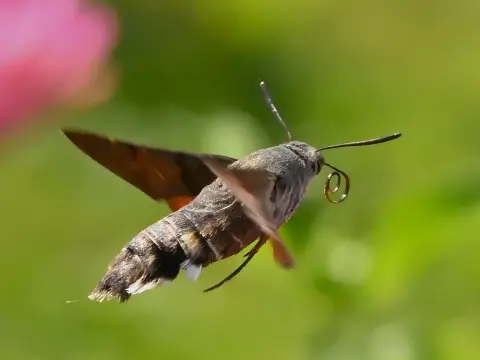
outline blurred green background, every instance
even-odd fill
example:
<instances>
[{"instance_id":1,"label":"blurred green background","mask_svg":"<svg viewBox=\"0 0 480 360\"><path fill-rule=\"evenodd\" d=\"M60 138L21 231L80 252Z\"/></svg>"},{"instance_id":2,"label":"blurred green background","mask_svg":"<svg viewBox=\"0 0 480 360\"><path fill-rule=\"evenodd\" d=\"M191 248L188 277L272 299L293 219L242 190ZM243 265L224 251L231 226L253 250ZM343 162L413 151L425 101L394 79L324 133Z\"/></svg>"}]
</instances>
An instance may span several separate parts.
<instances>
[{"instance_id":1,"label":"blurred green background","mask_svg":"<svg viewBox=\"0 0 480 360\"><path fill-rule=\"evenodd\" d=\"M121 86L113 98L103 105L66 116L58 114L54 123L44 124L2 146L0 161L0 185L3 222L0 270L3 277L0 304L0 351L2 359L200 359L451 360L480 359L480 189L479 140L480 120L480 2L472 0L441 1L312 1L163 1L110 1L120 14L122 34L114 59L121 76ZM208 267L195 284L181 276L173 284L133 297L129 304L95 303L86 299L115 255L138 231L169 213L166 206L154 202L83 155L59 133L59 125L86 129L140 143L176 149L213 152L236 157L285 141L284 133L267 109L257 84L265 79L276 105L296 138L318 146L374 137L400 130L405 135L398 141L373 147L328 151L327 160L350 174L352 185L349 199L341 205L332 205L323 200L322 187L326 172L315 181L295 216L280 230L297 258L297 269L285 272L272 261L271 248L267 246L235 280L209 294L201 291L222 278L242 261L241 255Z\"/></svg>"}]
</instances>

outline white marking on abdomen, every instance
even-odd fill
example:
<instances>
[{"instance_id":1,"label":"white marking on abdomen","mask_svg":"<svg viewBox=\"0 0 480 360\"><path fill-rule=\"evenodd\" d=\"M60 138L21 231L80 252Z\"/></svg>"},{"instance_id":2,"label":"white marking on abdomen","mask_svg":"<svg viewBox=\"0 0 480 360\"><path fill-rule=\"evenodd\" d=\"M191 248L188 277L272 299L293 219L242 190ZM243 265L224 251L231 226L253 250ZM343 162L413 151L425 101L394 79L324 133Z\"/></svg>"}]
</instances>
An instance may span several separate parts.
<instances>
[{"instance_id":1,"label":"white marking on abdomen","mask_svg":"<svg viewBox=\"0 0 480 360\"><path fill-rule=\"evenodd\" d=\"M185 270L187 277L188 278L192 281L196 281L200 275L202 270L202 266L200 265L195 265L191 264L189 260L185 260L180 266Z\"/></svg>"},{"instance_id":2,"label":"white marking on abdomen","mask_svg":"<svg viewBox=\"0 0 480 360\"><path fill-rule=\"evenodd\" d=\"M197 224L188 216L187 217L186 213L182 213L182 214L192 225L195 229L195 232L193 232L197 235L205 240L207 244L214 254L217 260L219 260L223 257L221 255L215 247L211 242L211 240L204 237L200 234L199 228Z\"/></svg>"},{"instance_id":3,"label":"white marking on abdomen","mask_svg":"<svg viewBox=\"0 0 480 360\"><path fill-rule=\"evenodd\" d=\"M161 249L159 245L156 241L159 237L156 233L153 233L152 231L147 228L141 231L140 234L144 235L149 240L153 243L160 249Z\"/></svg>"},{"instance_id":4,"label":"white marking on abdomen","mask_svg":"<svg viewBox=\"0 0 480 360\"><path fill-rule=\"evenodd\" d=\"M156 286L158 286L169 283L171 281L162 278L146 283L144 283L145 278L142 277L132 284L127 288L127 293L133 295L142 293L155 287Z\"/></svg>"}]
</instances>

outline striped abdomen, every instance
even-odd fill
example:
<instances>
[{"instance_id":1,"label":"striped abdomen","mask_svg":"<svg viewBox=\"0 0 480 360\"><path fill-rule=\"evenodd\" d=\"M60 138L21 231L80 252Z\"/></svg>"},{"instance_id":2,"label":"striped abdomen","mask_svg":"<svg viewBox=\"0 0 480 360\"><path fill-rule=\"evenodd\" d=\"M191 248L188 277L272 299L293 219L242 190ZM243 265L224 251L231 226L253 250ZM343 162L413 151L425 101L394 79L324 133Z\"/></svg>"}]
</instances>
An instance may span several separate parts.
<instances>
[{"instance_id":1,"label":"striped abdomen","mask_svg":"<svg viewBox=\"0 0 480 360\"><path fill-rule=\"evenodd\" d=\"M91 294L90 299L100 301L117 297L122 301L126 301L130 296L152 288L165 282L174 280L182 269L186 270L188 276L194 279L198 276L202 268L216 261L236 254L260 236L260 231L243 212L241 204L237 202L229 190L214 182L208 187L193 201L183 208L171 214L140 232L117 256L109 267L108 271Z\"/></svg>"}]
</instances>

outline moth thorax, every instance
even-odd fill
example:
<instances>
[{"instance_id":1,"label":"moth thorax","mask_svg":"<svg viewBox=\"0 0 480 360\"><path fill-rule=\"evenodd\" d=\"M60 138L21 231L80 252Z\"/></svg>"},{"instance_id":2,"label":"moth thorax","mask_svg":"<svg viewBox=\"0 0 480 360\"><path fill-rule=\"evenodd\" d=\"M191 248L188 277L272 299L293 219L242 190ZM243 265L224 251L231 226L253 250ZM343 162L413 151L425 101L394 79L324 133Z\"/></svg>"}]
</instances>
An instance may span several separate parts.
<instances>
[{"instance_id":1,"label":"moth thorax","mask_svg":"<svg viewBox=\"0 0 480 360\"><path fill-rule=\"evenodd\" d=\"M274 189L274 193L272 197L274 208L274 218L279 226L291 217L302 199L305 192L308 181L305 177L299 177L289 180L287 179L283 179L277 182Z\"/></svg>"}]
</instances>

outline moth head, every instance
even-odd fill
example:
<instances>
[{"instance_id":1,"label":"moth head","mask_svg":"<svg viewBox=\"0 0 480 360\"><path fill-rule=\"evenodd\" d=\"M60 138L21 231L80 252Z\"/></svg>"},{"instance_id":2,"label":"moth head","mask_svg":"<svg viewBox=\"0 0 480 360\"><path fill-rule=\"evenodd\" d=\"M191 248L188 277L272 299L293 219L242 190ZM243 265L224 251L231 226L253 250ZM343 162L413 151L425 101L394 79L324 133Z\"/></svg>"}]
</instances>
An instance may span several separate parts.
<instances>
[{"instance_id":1,"label":"moth head","mask_svg":"<svg viewBox=\"0 0 480 360\"><path fill-rule=\"evenodd\" d=\"M325 160L322 153L315 148L303 142L297 141L292 141L284 145L288 148L298 156L305 164L305 169L309 175L309 176L313 177L319 174L325 162Z\"/></svg>"},{"instance_id":2,"label":"moth head","mask_svg":"<svg viewBox=\"0 0 480 360\"><path fill-rule=\"evenodd\" d=\"M326 146L319 149L316 149L302 142L292 141L292 137L289 130L276 108L266 87L265 83L261 81L260 86L267 104L277 120L284 128L288 137L288 146L297 151L306 162L307 167L309 167L313 173L313 176L318 175L324 165L334 170L328 174L324 187L324 196L329 202L337 204L345 200L348 195L350 187L350 181L349 177L346 173L326 162L322 153L322 151L336 148L372 145L390 141L399 138L402 134L396 133L382 137L367 140L344 143ZM342 178L344 179L345 183L344 191L338 200L333 200L331 197L332 194L337 193L341 186ZM335 186L332 190L331 182L334 177L337 180Z\"/></svg>"}]
</instances>

